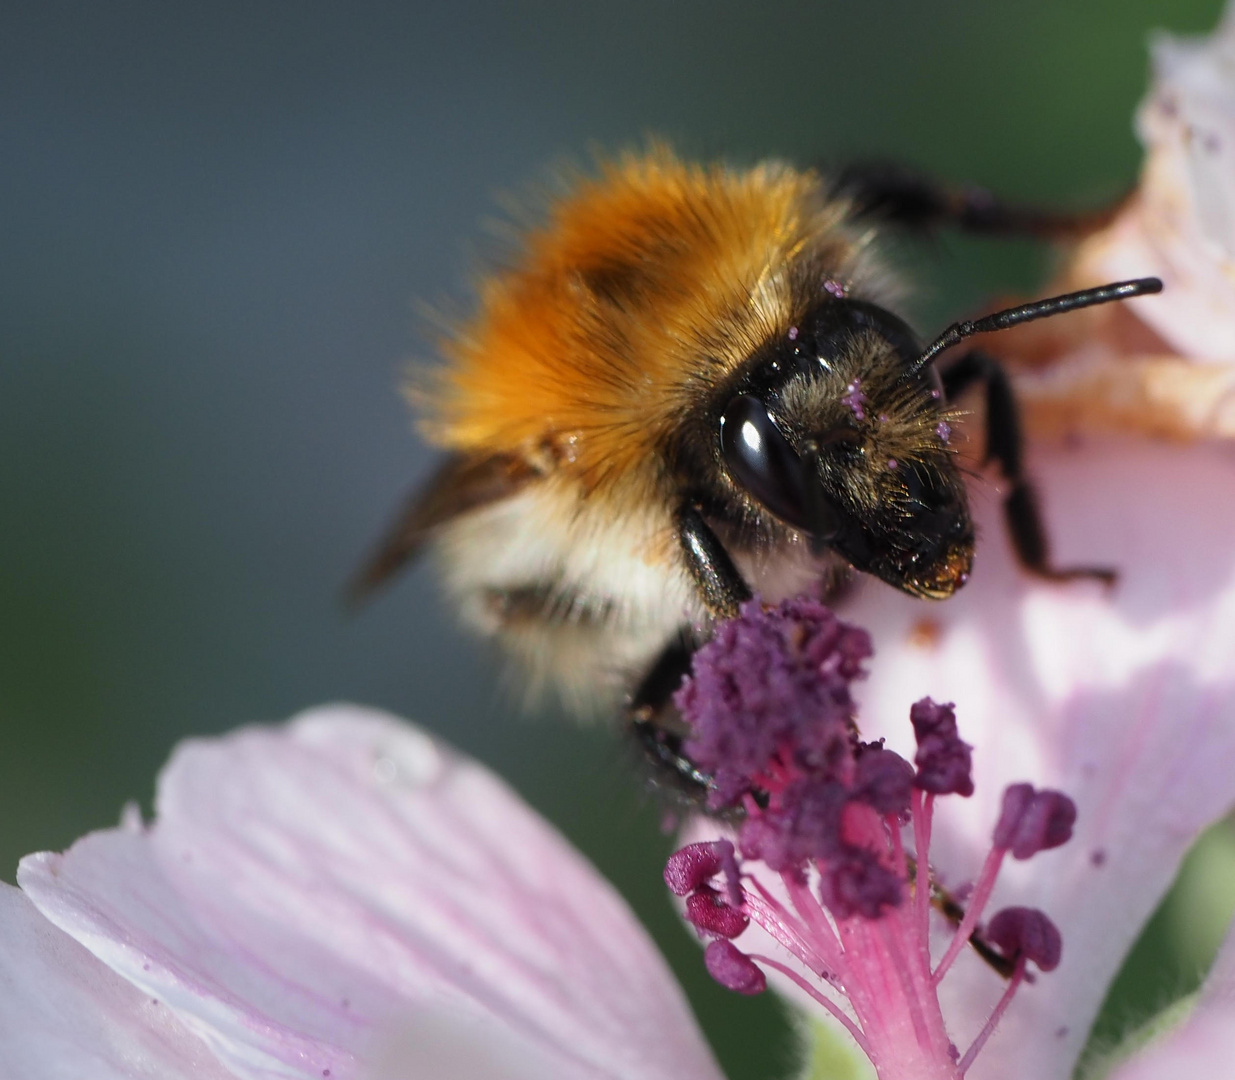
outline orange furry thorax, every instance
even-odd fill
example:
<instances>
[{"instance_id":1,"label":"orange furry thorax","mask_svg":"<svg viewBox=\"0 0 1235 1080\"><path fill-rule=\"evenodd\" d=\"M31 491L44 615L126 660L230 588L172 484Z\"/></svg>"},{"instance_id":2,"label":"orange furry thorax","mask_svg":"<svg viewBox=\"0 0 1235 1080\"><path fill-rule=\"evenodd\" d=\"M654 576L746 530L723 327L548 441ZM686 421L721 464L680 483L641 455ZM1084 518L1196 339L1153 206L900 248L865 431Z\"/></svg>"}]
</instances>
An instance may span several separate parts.
<instances>
[{"instance_id":1,"label":"orange furry thorax","mask_svg":"<svg viewBox=\"0 0 1235 1080\"><path fill-rule=\"evenodd\" d=\"M685 164L663 148L609 162L550 209L545 225L526 232L516 264L481 281L477 314L442 345L447 361L428 390L425 432L432 442L455 451L513 454L575 480L589 491L621 480L649 491L658 482L656 449L690 405L726 379L765 342L785 333L797 315L794 282L824 266L835 276L852 275L860 245L841 228L846 206L825 197L819 176L774 163L742 171Z\"/></svg>"}]
</instances>

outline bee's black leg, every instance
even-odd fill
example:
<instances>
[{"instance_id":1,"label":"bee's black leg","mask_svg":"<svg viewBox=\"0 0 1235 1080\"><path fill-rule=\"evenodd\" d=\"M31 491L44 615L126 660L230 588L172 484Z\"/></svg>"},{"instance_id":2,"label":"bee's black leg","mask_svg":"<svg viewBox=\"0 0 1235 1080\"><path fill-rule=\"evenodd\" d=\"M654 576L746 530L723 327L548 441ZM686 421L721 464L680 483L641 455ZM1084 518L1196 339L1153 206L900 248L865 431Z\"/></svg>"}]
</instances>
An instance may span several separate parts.
<instances>
[{"instance_id":1,"label":"bee's black leg","mask_svg":"<svg viewBox=\"0 0 1235 1080\"><path fill-rule=\"evenodd\" d=\"M740 604L751 598L751 591L713 530L706 522L699 507L693 504L686 504L677 513L678 534L688 570L698 587L705 605L712 616L721 620L736 617Z\"/></svg>"},{"instance_id":2,"label":"bee's black leg","mask_svg":"<svg viewBox=\"0 0 1235 1080\"><path fill-rule=\"evenodd\" d=\"M628 705L629 728L647 760L654 766L658 778L686 795L698 797L706 793L711 779L691 762L681 748L689 732L670 700L690 668L697 642L688 630L683 630L660 654L635 691ZM677 521L679 539L687 568L710 614L718 620L737 616L739 607L752 593L717 536L705 520L700 508L689 501L678 510Z\"/></svg>"},{"instance_id":3,"label":"bee's black leg","mask_svg":"<svg viewBox=\"0 0 1235 1080\"><path fill-rule=\"evenodd\" d=\"M684 630L663 651L638 685L628 705L628 719L631 734L645 759L653 768L656 782L695 799L705 795L711 779L692 763L681 748L688 731L671 700L689 671L696 644L689 632Z\"/></svg>"},{"instance_id":4,"label":"bee's black leg","mask_svg":"<svg viewBox=\"0 0 1235 1080\"><path fill-rule=\"evenodd\" d=\"M951 227L978 234L1064 239L1082 236L1110 222L1124 201L1090 212L1058 212L1011 204L980 187L949 185L907 168L887 162L855 163L831 174L831 194L851 200L854 217L878 219L915 230Z\"/></svg>"},{"instance_id":5,"label":"bee's black leg","mask_svg":"<svg viewBox=\"0 0 1235 1080\"><path fill-rule=\"evenodd\" d=\"M1093 567L1056 568L1051 563L1049 543L1036 493L1023 468L1021 453L1022 447L1019 412L1011 382L1000 363L983 353L974 350L961 356L941 373L945 394L949 400L954 400L976 382L984 383L986 393L986 462L996 461L1010 486L1004 501L1005 521L1018 559L1027 570L1048 580L1068 580L1085 577L1098 579L1109 585L1117 580L1117 572L1111 568Z\"/></svg>"}]
</instances>

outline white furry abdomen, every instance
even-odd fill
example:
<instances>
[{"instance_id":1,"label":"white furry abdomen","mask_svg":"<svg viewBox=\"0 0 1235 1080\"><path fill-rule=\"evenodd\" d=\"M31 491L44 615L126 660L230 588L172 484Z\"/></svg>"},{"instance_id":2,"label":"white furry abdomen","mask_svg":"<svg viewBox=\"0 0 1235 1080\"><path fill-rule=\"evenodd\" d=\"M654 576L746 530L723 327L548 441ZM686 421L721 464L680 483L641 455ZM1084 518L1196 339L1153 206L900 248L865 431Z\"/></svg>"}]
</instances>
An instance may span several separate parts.
<instances>
[{"instance_id":1,"label":"white furry abdomen","mask_svg":"<svg viewBox=\"0 0 1235 1080\"><path fill-rule=\"evenodd\" d=\"M546 689L555 689L571 711L583 716L610 715L683 627L705 628L709 620L694 583L684 568L671 517L663 509L616 512L610 501L581 499L574 488L543 481L507 499L459 517L442 530L437 547L443 581L466 623L499 641L516 661L528 693L533 698ZM754 591L770 603L809 590L820 580L820 565L801 544L755 553L734 553L735 563ZM539 596L533 607L505 601L520 596Z\"/></svg>"},{"instance_id":2,"label":"white furry abdomen","mask_svg":"<svg viewBox=\"0 0 1235 1080\"><path fill-rule=\"evenodd\" d=\"M527 688L534 693L550 685L559 691L569 709L582 714L611 711L678 629L706 618L692 585L676 558L677 545L668 516L651 512L615 515L610 507L581 499L572 489L546 482L537 484L510 498L462 516L442 530L438 551L446 588L458 604L464 620L482 632L497 637L525 670ZM539 617L527 611L504 611L498 598L543 589L548 599Z\"/></svg>"}]
</instances>

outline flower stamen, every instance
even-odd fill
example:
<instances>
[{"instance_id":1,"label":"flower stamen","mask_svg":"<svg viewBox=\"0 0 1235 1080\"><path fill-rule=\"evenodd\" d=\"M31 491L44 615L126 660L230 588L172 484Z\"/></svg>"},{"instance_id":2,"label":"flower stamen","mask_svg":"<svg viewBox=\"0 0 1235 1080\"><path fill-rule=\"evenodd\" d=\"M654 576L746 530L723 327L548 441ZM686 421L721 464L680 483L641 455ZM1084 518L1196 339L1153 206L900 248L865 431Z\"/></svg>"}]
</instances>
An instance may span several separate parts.
<instances>
[{"instance_id":1,"label":"flower stamen","mask_svg":"<svg viewBox=\"0 0 1235 1080\"><path fill-rule=\"evenodd\" d=\"M962 1057L948 1035L938 996L939 984L979 925L1006 856L1023 860L1068 840L1076 810L1068 796L1017 783L1006 790L992 848L943 957L932 971L929 937L932 896L929 850L936 797L973 794L971 750L958 736L953 706L922 699L909 710L918 745L913 766L880 743L860 742L849 688L871 651L868 637L813 600L794 600L768 610L753 600L696 655L695 670L675 700L692 730L685 752L717 781L709 797L713 808L745 807L736 845L727 841L688 845L669 859L664 879L686 902L686 918L711 941L704 954L708 970L722 985L748 995L765 987L764 969L783 974L842 1024L872 1061L881 1080L960 1080L987 1042L1020 986L1030 981L1028 962L1047 972L1060 962L1059 932L1041 911L1007 908L991 918L981 941L1011 968L1011 978L978 1037ZM762 954L747 954L736 943L751 922L764 929L804 970ZM847 999L852 1015L821 989L822 982Z\"/></svg>"},{"instance_id":2,"label":"flower stamen","mask_svg":"<svg viewBox=\"0 0 1235 1080\"><path fill-rule=\"evenodd\" d=\"M839 1006L807 981L804 977L786 965L772 958L759 954L751 954L749 958L787 977L821 1005L847 1029L861 1050L869 1057L870 1051L867 1041L861 1030L844 1012Z\"/></svg>"}]
</instances>

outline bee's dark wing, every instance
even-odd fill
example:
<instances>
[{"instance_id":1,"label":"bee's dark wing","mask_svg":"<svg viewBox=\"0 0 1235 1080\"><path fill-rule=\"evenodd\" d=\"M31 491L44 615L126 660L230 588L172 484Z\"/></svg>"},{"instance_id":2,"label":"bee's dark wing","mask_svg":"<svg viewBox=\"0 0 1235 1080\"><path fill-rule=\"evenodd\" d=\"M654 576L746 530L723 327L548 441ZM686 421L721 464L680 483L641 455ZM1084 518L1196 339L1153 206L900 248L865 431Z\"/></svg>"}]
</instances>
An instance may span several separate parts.
<instances>
[{"instance_id":1,"label":"bee's dark wing","mask_svg":"<svg viewBox=\"0 0 1235 1080\"><path fill-rule=\"evenodd\" d=\"M362 602L417 557L438 528L460 515L512 496L539 473L523 459L505 454L482 456L455 454L446 458L430 478L410 496L375 549L348 584L345 595L350 605Z\"/></svg>"}]
</instances>

